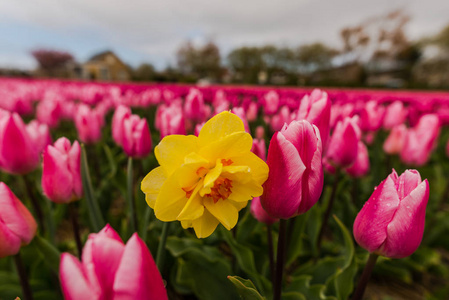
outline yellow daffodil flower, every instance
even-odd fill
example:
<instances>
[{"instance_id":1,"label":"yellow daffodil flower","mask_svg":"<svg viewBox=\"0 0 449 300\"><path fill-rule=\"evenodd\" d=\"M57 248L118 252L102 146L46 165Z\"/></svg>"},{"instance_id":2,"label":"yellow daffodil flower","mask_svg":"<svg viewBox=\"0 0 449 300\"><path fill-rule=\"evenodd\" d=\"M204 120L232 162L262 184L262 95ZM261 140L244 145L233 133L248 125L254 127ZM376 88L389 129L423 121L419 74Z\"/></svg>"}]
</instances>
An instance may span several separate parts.
<instances>
[{"instance_id":1,"label":"yellow daffodil flower","mask_svg":"<svg viewBox=\"0 0 449 300\"><path fill-rule=\"evenodd\" d=\"M263 194L262 185L268 177L268 167L266 163L250 151L252 146L252 138L244 129L243 123L239 117L229 112L222 112L209 120L202 128L198 137L194 136L170 135L165 137L155 148L155 154L160 166L152 170L142 181L141 188L145 194L148 205L153 208L156 216L160 220L166 222L177 220L181 221L182 227L187 228L193 227L198 238L204 238L212 234L220 222L228 231L236 225L238 218L238 212L247 205L248 201Z\"/></svg>"}]
</instances>

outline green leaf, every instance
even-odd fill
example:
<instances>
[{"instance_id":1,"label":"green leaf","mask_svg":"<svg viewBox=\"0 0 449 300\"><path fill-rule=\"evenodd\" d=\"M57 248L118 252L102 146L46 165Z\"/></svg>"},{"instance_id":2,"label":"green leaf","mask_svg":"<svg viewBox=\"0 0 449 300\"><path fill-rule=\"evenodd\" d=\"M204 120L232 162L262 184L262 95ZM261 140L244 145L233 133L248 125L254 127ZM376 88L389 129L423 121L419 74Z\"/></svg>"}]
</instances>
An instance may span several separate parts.
<instances>
[{"instance_id":1,"label":"green leaf","mask_svg":"<svg viewBox=\"0 0 449 300\"><path fill-rule=\"evenodd\" d=\"M57 274L59 274L60 252L51 244L46 240L39 236L36 236L33 241L32 243L36 248L39 252L45 263L47 265Z\"/></svg>"},{"instance_id":2,"label":"green leaf","mask_svg":"<svg viewBox=\"0 0 449 300\"><path fill-rule=\"evenodd\" d=\"M302 243L305 232L304 231L307 221L309 214L304 214L296 217L289 222L295 222L288 242L288 249L286 261L286 267L292 263L299 257L303 250Z\"/></svg>"},{"instance_id":3,"label":"green leaf","mask_svg":"<svg viewBox=\"0 0 449 300\"><path fill-rule=\"evenodd\" d=\"M238 299L239 297L232 284L227 278L231 273L230 263L216 247L206 246L196 239L186 238L180 238L171 236L167 240L166 247L174 257L177 257L177 265L174 271L175 275L170 277L176 280L172 283L176 290L181 293L185 293L191 291L200 299L208 300L210 299L219 300Z\"/></svg>"},{"instance_id":4,"label":"green leaf","mask_svg":"<svg viewBox=\"0 0 449 300\"><path fill-rule=\"evenodd\" d=\"M336 299L333 297L326 297L324 293L325 289L326 289L325 285L321 284L315 284L311 285L312 276L306 275L302 275L297 277L294 277L292 281L285 290L285 294L290 293L297 293L301 295L308 300L329 300Z\"/></svg>"},{"instance_id":5,"label":"green leaf","mask_svg":"<svg viewBox=\"0 0 449 300\"><path fill-rule=\"evenodd\" d=\"M296 292L286 292L281 295L281 299L284 300L308 300L303 294Z\"/></svg>"},{"instance_id":6,"label":"green leaf","mask_svg":"<svg viewBox=\"0 0 449 300\"><path fill-rule=\"evenodd\" d=\"M236 276L228 276L227 278L233 283L236 288L238 293L243 300L262 300L264 299L259 293L253 283L249 280Z\"/></svg>"},{"instance_id":7,"label":"green leaf","mask_svg":"<svg viewBox=\"0 0 449 300\"><path fill-rule=\"evenodd\" d=\"M89 170L89 164L88 166L86 151L83 143L81 146L81 167L82 183L85 196L87 201L88 207L88 212L93 230L96 232L98 232L104 227L105 223L100 210L98 203L95 199L91 180Z\"/></svg>"}]
</instances>

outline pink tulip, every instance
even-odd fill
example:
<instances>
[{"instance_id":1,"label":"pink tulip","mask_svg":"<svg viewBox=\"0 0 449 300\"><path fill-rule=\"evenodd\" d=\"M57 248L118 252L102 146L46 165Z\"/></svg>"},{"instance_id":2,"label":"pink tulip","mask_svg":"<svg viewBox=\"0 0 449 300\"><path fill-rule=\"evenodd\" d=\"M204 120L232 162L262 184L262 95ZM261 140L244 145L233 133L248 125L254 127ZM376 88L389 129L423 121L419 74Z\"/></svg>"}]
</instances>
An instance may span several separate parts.
<instances>
[{"instance_id":1,"label":"pink tulip","mask_svg":"<svg viewBox=\"0 0 449 300\"><path fill-rule=\"evenodd\" d=\"M58 100L44 100L39 102L36 109L36 116L39 121L40 122L46 124L50 127L53 128L57 127L62 116L62 113L60 103Z\"/></svg>"},{"instance_id":2,"label":"pink tulip","mask_svg":"<svg viewBox=\"0 0 449 300\"><path fill-rule=\"evenodd\" d=\"M244 127L246 132L250 133L250 130L248 122L246 118L246 116L245 111L243 107L234 107L231 111L231 112L239 117L242 121L244 125Z\"/></svg>"},{"instance_id":3,"label":"pink tulip","mask_svg":"<svg viewBox=\"0 0 449 300\"><path fill-rule=\"evenodd\" d=\"M76 128L77 128L79 139L83 142L88 144L98 142L101 138L101 131L104 121L103 116L96 111L91 109L86 104L81 104L77 107L75 116L74 116Z\"/></svg>"},{"instance_id":4,"label":"pink tulip","mask_svg":"<svg viewBox=\"0 0 449 300\"><path fill-rule=\"evenodd\" d=\"M282 129L284 125L290 123L291 119L290 109L286 106L282 106L278 113L273 116L272 116L271 120L270 125L272 131L278 131Z\"/></svg>"},{"instance_id":5,"label":"pink tulip","mask_svg":"<svg viewBox=\"0 0 449 300\"><path fill-rule=\"evenodd\" d=\"M52 143L52 139L49 130L48 126L45 124L41 124L37 121L36 120L32 120L26 127L26 129L30 137L39 153L41 153L46 147L46 146L51 144Z\"/></svg>"},{"instance_id":6,"label":"pink tulip","mask_svg":"<svg viewBox=\"0 0 449 300\"><path fill-rule=\"evenodd\" d=\"M124 129L124 120L128 118L132 115L131 109L127 106L123 105L121 105L116 108L112 120L112 136L116 144L121 146L123 141Z\"/></svg>"},{"instance_id":7,"label":"pink tulip","mask_svg":"<svg viewBox=\"0 0 449 300\"><path fill-rule=\"evenodd\" d=\"M427 114L420 118L416 126L408 130L400 156L401 159L404 163L417 166L421 166L425 164L430 157L432 151L436 145L436 142L438 138L440 129L438 116L434 114Z\"/></svg>"},{"instance_id":8,"label":"pink tulip","mask_svg":"<svg viewBox=\"0 0 449 300\"><path fill-rule=\"evenodd\" d=\"M264 208L272 217L286 219L306 212L317 202L321 194L323 186L322 151L322 147L321 140L318 128L307 121L304 120L300 121L292 121L289 125L285 125L281 131L274 134L269 145L267 163L270 169L268 178L264 185L264 192L261 198L261 203Z\"/></svg>"},{"instance_id":9,"label":"pink tulip","mask_svg":"<svg viewBox=\"0 0 449 300\"><path fill-rule=\"evenodd\" d=\"M385 113L385 107L378 104L378 102L373 100L366 103L360 114L360 118L361 122L360 126L363 131L375 131L379 129L382 125L383 120Z\"/></svg>"},{"instance_id":10,"label":"pink tulip","mask_svg":"<svg viewBox=\"0 0 449 300\"><path fill-rule=\"evenodd\" d=\"M280 99L279 100L279 95L274 91L269 91L268 93L264 95L264 110L265 114L270 115L274 114L278 111Z\"/></svg>"},{"instance_id":11,"label":"pink tulip","mask_svg":"<svg viewBox=\"0 0 449 300\"><path fill-rule=\"evenodd\" d=\"M176 101L167 107L162 107L158 109L158 117L155 122L156 128L160 130L161 139L167 135L176 134L184 134L186 133L184 116L182 108Z\"/></svg>"},{"instance_id":12,"label":"pink tulip","mask_svg":"<svg viewBox=\"0 0 449 300\"><path fill-rule=\"evenodd\" d=\"M251 151L255 154L260 158L265 161L266 159L266 147L265 140L263 139L253 139L253 145Z\"/></svg>"},{"instance_id":13,"label":"pink tulip","mask_svg":"<svg viewBox=\"0 0 449 300\"><path fill-rule=\"evenodd\" d=\"M204 121L205 117L205 107L203 98L203 94L197 89L191 88L185 100L184 107L185 117L190 120L196 123Z\"/></svg>"},{"instance_id":14,"label":"pink tulip","mask_svg":"<svg viewBox=\"0 0 449 300\"><path fill-rule=\"evenodd\" d=\"M56 203L68 203L80 199L82 196L83 191L81 178L80 147L79 143L75 141L72 146L67 138L63 137L57 140L53 146L49 145L44 153L43 158L42 189L45 195L52 201Z\"/></svg>"},{"instance_id":15,"label":"pink tulip","mask_svg":"<svg viewBox=\"0 0 449 300\"><path fill-rule=\"evenodd\" d=\"M385 153L392 155L400 153L403 147L407 133L407 127L403 123L392 128L391 132L390 133L385 141L383 145L383 149Z\"/></svg>"},{"instance_id":16,"label":"pink tulip","mask_svg":"<svg viewBox=\"0 0 449 300\"><path fill-rule=\"evenodd\" d=\"M387 129L391 129L405 122L408 113L406 109L401 101L395 101L388 106L387 106L384 119L383 122L383 128Z\"/></svg>"},{"instance_id":17,"label":"pink tulip","mask_svg":"<svg viewBox=\"0 0 449 300\"><path fill-rule=\"evenodd\" d=\"M136 115L132 115L123 121L123 135L122 146L126 154L131 157L142 158L146 157L151 151L152 145L150 131L146 119L140 117Z\"/></svg>"},{"instance_id":18,"label":"pink tulip","mask_svg":"<svg viewBox=\"0 0 449 300\"><path fill-rule=\"evenodd\" d=\"M149 250L136 233L128 240L126 246L117 234L108 224L106 227L97 234L90 234L84 247L81 262L71 254L63 253L61 257L60 268L60 279L64 298L68 300L79 300L90 299L94 300L109 299L122 300L129 299L168 299L161 276Z\"/></svg>"},{"instance_id":19,"label":"pink tulip","mask_svg":"<svg viewBox=\"0 0 449 300\"><path fill-rule=\"evenodd\" d=\"M22 246L29 244L36 234L37 225L33 217L26 207L22 203L3 182L0 182L0 258L17 254Z\"/></svg>"},{"instance_id":20,"label":"pink tulip","mask_svg":"<svg viewBox=\"0 0 449 300\"><path fill-rule=\"evenodd\" d=\"M429 186L427 180L422 181L419 172L415 170L406 170L400 177L394 170L375 190L355 219L353 230L355 239L359 245L371 253L393 258L402 258L410 255L417 249L421 242L423 236L425 221L425 213L429 195Z\"/></svg>"},{"instance_id":21,"label":"pink tulip","mask_svg":"<svg viewBox=\"0 0 449 300\"><path fill-rule=\"evenodd\" d=\"M330 122L331 106L331 102L326 92L324 92L318 89L314 89L310 95L305 95L301 100L298 112L296 119L300 120L304 119L317 126L320 132L323 148L326 149L328 139L330 130Z\"/></svg>"},{"instance_id":22,"label":"pink tulip","mask_svg":"<svg viewBox=\"0 0 449 300\"><path fill-rule=\"evenodd\" d=\"M266 212L262 206L260 201L260 197L256 197L251 201L251 205L250 210L255 219L262 223L264 223L270 225L278 221L278 219L272 217Z\"/></svg>"},{"instance_id":23,"label":"pink tulip","mask_svg":"<svg viewBox=\"0 0 449 300\"><path fill-rule=\"evenodd\" d=\"M252 101L249 105L247 110L246 113L246 117L249 122L253 122L257 120L258 114L258 107L257 103Z\"/></svg>"},{"instance_id":24,"label":"pink tulip","mask_svg":"<svg viewBox=\"0 0 449 300\"><path fill-rule=\"evenodd\" d=\"M360 129L357 124L357 118L355 117L351 118L347 117L342 121L338 122L330 139L326 155L327 160L336 167L340 167L344 168L349 167L354 163L357 157L358 146L361 136Z\"/></svg>"},{"instance_id":25,"label":"pink tulip","mask_svg":"<svg viewBox=\"0 0 449 300\"><path fill-rule=\"evenodd\" d=\"M40 131L35 129L34 124L27 128L21 118L17 113L11 113L1 110L0 111L0 168L8 173L17 174L26 174L38 167L40 158L40 152L46 143L45 138L40 138ZM31 132L33 136L30 135Z\"/></svg>"},{"instance_id":26,"label":"pink tulip","mask_svg":"<svg viewBox=\"0 0 449 300\"><path fill-rule=\"evenodd\" d=\"M265 131L264 127L259 125L259 126L256 127L255 133L255 137L258 139L263 139L265 136Z\"/></svg>"},{"instance_id":27,"label":"pink tulip","mask_svg":"<svg viewBox=\"0 0 449 300\"><path fill-rule=\"evenodd\" d=\"M357 157L353 165L346 169L345 170L350 176L355 177L361 177L365 175L369 172L370 168L370 164L369 159L368 150L364 143L360 141L358 144L358 148Z\"/></svg>"}]
</instances>

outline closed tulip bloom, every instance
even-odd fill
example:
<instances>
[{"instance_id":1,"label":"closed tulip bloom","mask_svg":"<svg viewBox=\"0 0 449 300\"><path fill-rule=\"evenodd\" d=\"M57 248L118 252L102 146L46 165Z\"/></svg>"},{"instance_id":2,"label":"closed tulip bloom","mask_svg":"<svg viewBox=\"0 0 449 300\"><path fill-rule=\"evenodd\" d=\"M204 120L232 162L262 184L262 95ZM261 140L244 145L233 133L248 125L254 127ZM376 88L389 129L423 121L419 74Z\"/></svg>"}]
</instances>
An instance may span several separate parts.
<instances>
[{"instance_id":1,"label":"closed tulip bloom","mask_svg":"<svg viewBox=\"0 0 449 300\"><path fill-rule=\"evenodd\" d=\"M40 159L40 152L45 142L38 136L40 134L32 129L28 130L20 116L16 113L11 113L0 110L0 168L4 171L14 174L26 174L38 167ZM31 138L29 131L37 134Z\"/></svg>"},{"instance_id":2,"label":"closed tulip bloom","mask_svg":"<svg viewBox=\"0 0 449 300\"><path fill-rule=\"evenodd\" d=\"M152 145L151 140L151 136L149 128L146 119L140 117L136 115L132 115L123 121L123 135L122 146L126 154L131 157L142 158L147 156L151 151Z\"/></svg>"},{"instance_id":3,"label":"closed tulip bloom","mask_svg":"<svg viewBox=\"0 0 449 300\"><path fill-rule=\"evenodd\" d=\"M298 114L296 119L301 120L303 119L308 121L318 127L319 131L320 131L323 148L326 149L328 139L330 130L330 125L331 103L327 93L322 91L318 89L314 89L311 94L303 97L300 103Z\"/></svg>"},{"instance_id":4,"label":"closed tulip bloom","mask_svg":"<svg viewBox=\"0 0 449 300\"><path fill-rule=\"evenodd\" d=\"M260 201L260 197L255 197L251 202L251 204L250 211L254 218L260 222L263 223L270 225L278 221L278 219L272 217L266 212L262 206Z\"/></svg>"},{"instance_id":5,"label":"closed tulip bloom","mask_svg":"<svg viewBox=\"0 0 449 300\"><path fill-rule=\"evenodd\" d=\"M264 110L265 114L270 115L274 114L278 111L280 99L279 100L279 95L274 91L269 91L268 93L264 95Z\"/></svg>"},{"instance_id":6,"label":"closed tulip bloom","mask_svg":"<svg viewBox=\"0 0 449 300\"><path fill-rule=\"evenodd\" d=\"M361 136L360 128L358 127L356 117L351 118L347 117L342 121L338 122L330 139L326 155L328 162L332 164L337 167L343 168L350 167L355 161L357 157L358 146Z\"/></svg>"},{"instance_id":7,"label":"closed tulip bloom","mask_svg":"<svg viewBox=\"0 0 449 300\"><path fill-rule=\"evenodd\" d=\"M406 109L401 101L394 101L394 102L387 106L383 122L383 128L387 129L391 129L405 122L408 113Z\"/></svg>"},{"instance_id":8,"label":"closed tulip bloom","mask_svg":"<svg viewBox=\"0 0 449 300\"><path fill-rule=\"evenodd\" d=\"M77 108L74 118L79 138L83 142L88 144L98 142L101 138L101 131L104 121L103 116L99 114L96 110L90 109L86 104L80 104Z\"/></svg>"},{"instance_id":9,"label":"closed tulip bloom","mask_svg":"<svg viewBox=\"0 0 449 300\"><path fill-rule=\"evenodd\" d=\"M26 207L21 202L3 182L0 182L0 258L17 254L22 246L29 244L36 234L37 225L33 217Z\"/></svg>"},{"instance_id":10,"label":"closed tulip bloom","mask_svg":"<svg viewBox=\"0 0 449 300\"><path fill-rule=\"evenodd\" d=\"M365 175L369 172L370 168L370 163L369 159L368 150L366 146L363 142L359 142L358 145L358 149L356 161L349 168L345 169L346 173L353 177L361 177Z\"/></svg>"},{"instance_id":11,"label":"closed tulip bloom","mask_svg":"<svg viewBox=\"0 0 449 300\"><path fill-rule=\"evenodd\" d=\"M42 185L43 191L47 198L56 203L68 203L80 199L83 192L81 176L80 151L80 145L76 140L72 146L70 142L67 138L63 137L57 140L53 145L48 146L43 156L43 162Z\"/></svg>"},{"instance_id":12,"label":"closed tulip bloom","mask_svg":"<svg viewBox=\"0 0 449 300\"><path fill-rule=\"evenodd\" d=\"M400 153L400 158L404 163L417 166L421 166L425 164L430 157L432 151L436 145L437 138L438 138L440 129L438 116L434 114L427 114L420 118L416 126L408 130L403 147Z\"/></svg>"},{"instance_id":13,"label":"closed tulip bloom","mask_svg":"<svg viewBox=\"0 0 449 300\"><path fill-rule=\"evenodd\" d=\"M307 121L303 120L301 121L294 121L287 125L287 123L281 131L275 133L272 138L269 147L267 161L269 168L269 175L267 180L264 185L264 192L261 198L261 203L264 208L272 217L286 219L306 212L317 202L321 194L323 186L322 151L321 137L318 128Z\"/></svg>"},{"instance_id":14,"label":"closed tulip bloom","mask_svg":"<svg viewBox=\"0 0 449 300\"><path fill-rule=\"evenodd\" d=\"M390 133L385 141L383 145L383 149L386 153L391 155L398 154L400 153L403 147L407 133L407 128L405 124L401 124L392 128L391 132Z\"/></svg>"},{"instance_id":15,"label":"closed tulip bloom","mask_svg":"<svg viewBox=\"0 0 449 300\"><path fill-rule=\"evenodd\" d=\"M250 130L248 122L246 118L246 116L245 111L243 107L234 107L231 111L231 112L239 117L242 121L244 125L244 127L246 132L250 133Z\"/></svg>"},{"instance_id":16,"label":"closed tulip bloom","mask_svg":"<svg viewBox=\"0 0 449 300\"><path fill-rule=\"evenodd\" d=\"M43 153L42 152L46 147L46 146L51 144L52 140L48 126L46 124L42 124L40 123L36 120L32 120L28 125L27 123L26 129L35 146L39 153Z\"/></svg>"},{"instance_id":17,"label":"closed tulip bloom","mask_svg":"<svg viewBox=\"0 0 449 300\"><path fill-rule=\"evenodd\" d=\"M266 159L266 147L265 140L263 139L253 139L253 145L251 151L255 154L260 158L265 161Z\"/></svg>"},{"instance_id":18,"label":"closed tulip bloom","mask_svg":"<svg viewBox=\"0 0 449 300\"><path fill-rule=\"evenodd\" d=\"M394 169L393 171L375 190L355 219L353 230L355 239L359 245L371 253L393 258L402 258L410 255L417 249L421 242L423 236L425 221L425 213L429 195L429 186L427 180L422 181L419 172L415 170L407 170L399 177Z\"/></svg>"},{"instance_id":19,"label":"closed tulip bloom","mask_svg":"<svg viewBox=\"0 0 449 300\"><path fill-rule=\"evenodd\" d=\"M90 299L94 300L111 299L162 299L168 299L161 276L158 270L150 252L144 243L135 232L125 245L117 233L107 224L106 227L97 234L90 234L84 247L81 262L71 254L62 253L59 272L63 294L66 300L79 300Z\"/></svg>"},{"instance_id":20,"label":"closed tulip bloom","mask_svg":"<svg viewBox=\"0 0 449 300\"><path fill-rule=\"evenodd\" d=\"M40 101L36 108L36 116L39 121L40 122L48 125L49 127L54 128L58 126L59 122L62 117L62 112L61 108L60 101L56 100L42 100L44 101Z\"/></svg>"},{"instance_id":21,"label":"closed tulip bloom","mask_svg":"<svg viewBox=\"0 0 449 300\"><path fill-rule=\"evenodd\" d=\"M256 121L258 114L258 106L256 102L251 102L248 107L246 113L246 118L249 122L253 122Z\"/></svg>"},{"instance_id":22,"label":"closed tulip bloom","mask_svg":"<svg viewBox=\"0 0 449 300\"><path fill-rule=\"evenodd\" d=\"M197 89L191 89L186 97L184 105L184 110L186 118L196 123L204 121L205 115L205 106L203 98L203 94Z\"/></svg>"},{"instance_id":23,"label":"closed tulip bloom","mask_svg":"<svg viewBox=\"0 0 449 300\"><path fill-rule=\"evenodd\" d=\"M270 126L272 131L278 131L282 129L284 125L284 124L288 124L292 120L289 108L286 106L282 106L278 113L271 117Z\"/></svg>"},{"instance_id":24,"label":"closed tulip bloom","mask_svg":"<svg viewBox=\"0 0 449 300\"><path fill-rule=\"evenodd\" d=\"M186 134L185 124L185 120L182 108L180 105L175 102L167 107L161 109L158 115L159 116L156 123L156 128L160 130L161 139L167 135L180 134Z\"/></svg>"},{"instance_id":25,"label":"closed tulip bloom","mask_svg":"<svg viewBox=\"0 0 449 300\"><path fill-rule=\"evenodd\" d=\"M127 106L123 105L119 105L116 109L113 116L112 121L112 135L114 140L116 144L121 146L122 145L124 130L124 120L132 115L131 109Z\"/></svg>"},{"instance_id":26,"label":"closed tulip bloom","mask_svg":"<svg viewBox=\"0 0 449 300\"><path fill-rule=\"evenodd\" d=\"M360 126L363 131L375 131L379 129L382 125L383 120L385 113L385 107L379 104L375 101L368 101L360 113L360 118L361 122Z\"/></svg>"}]
</instances>

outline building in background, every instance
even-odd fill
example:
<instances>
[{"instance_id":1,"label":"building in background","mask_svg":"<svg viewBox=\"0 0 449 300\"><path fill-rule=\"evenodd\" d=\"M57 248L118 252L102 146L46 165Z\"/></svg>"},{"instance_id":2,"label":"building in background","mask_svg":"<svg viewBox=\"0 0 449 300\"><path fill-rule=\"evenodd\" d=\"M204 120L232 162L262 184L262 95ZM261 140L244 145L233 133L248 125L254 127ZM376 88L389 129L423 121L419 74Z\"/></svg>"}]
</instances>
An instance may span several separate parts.
<instances>
[{"instance_id":1,"label":"building in background","mask_svg":"<svg viewBox=\"0 0 449 300\"><path fill-rule=\"evenodd\" d=\"M112 51L105 51L92 56L89 60L83 64L79 65L75 67L77 77L79 78L91 80L119 81L129 81L131 78L131 73L128 66Z\"/></svg>"}]
</instances>

